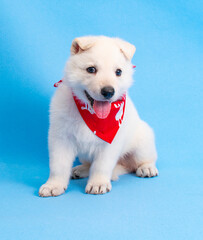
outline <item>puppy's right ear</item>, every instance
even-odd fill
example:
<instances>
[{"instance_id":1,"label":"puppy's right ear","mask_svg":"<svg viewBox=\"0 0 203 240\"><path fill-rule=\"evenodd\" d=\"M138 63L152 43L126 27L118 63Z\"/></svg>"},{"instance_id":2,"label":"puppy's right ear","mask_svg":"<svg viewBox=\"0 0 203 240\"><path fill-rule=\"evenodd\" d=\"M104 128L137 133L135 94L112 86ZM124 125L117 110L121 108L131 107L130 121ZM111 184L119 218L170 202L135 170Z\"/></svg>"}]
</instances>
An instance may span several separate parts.
<instances>
[{"instance_id":1,"label":"puppy's right ear","mask_svg":"<svg viewBox=\"0 0 203 240\"><path fill-rule=\"evenodd\" d=\"M96 40L96 38L94 37L89 36L87 37L80 37L73 40L71 48L71 54L74 55L82 52L86 50L87 50L93 46Z\"/></svg>"},{"instance_id":2,"label":"puppy's right ear","mask_svg":"<svg viewBox=\"0 0 203 240\"><path fill-rule=\"evenodd\" d=\"M130 43L118 38L114 38L120 49L120 50L128 60L131 60L134 54L136 49L135 46Z\"/></svg>"}]
</instances>

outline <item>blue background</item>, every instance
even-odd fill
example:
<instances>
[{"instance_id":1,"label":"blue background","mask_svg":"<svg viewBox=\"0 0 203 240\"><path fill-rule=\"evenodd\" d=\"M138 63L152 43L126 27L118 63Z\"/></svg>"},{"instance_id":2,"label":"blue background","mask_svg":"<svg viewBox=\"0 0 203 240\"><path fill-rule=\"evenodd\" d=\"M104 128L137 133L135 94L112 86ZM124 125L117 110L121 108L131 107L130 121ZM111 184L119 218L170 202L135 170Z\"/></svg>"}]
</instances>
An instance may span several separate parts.
<instances>
[{"instance_id":1,"label":"blue background","mask_svg":"<svg viewBox=\"0 0 203 240\"><path fill-rule=\"evenodd\" d=\"M202 73L202 30L203 22L201 1L166 0L120 1L91 0L87 1L56 1L0 0L0 128L0 240L27 239L73 240L106 239L145 239L185 239L202 239L203 191L202 169L203 165L202 124ZM134 77L135 81L130 94L142 118L148 122L155 130L157 147L159 155L158 164L160 176L152 179L143 179L130 175L122 176L118 182L113 182L112 192L103 196L86 195L84 191L87 179L71 180L68 190L64 195L54 198L38 198L38 189L47 179L49 174L47 144L48 118L49 101L55 90L52 85L63 76L63 68L68 57L72 39L80 35L98 35L117 36L133 43L138 48L132 62L137 66Z\"/></svg>"}]
</instances>

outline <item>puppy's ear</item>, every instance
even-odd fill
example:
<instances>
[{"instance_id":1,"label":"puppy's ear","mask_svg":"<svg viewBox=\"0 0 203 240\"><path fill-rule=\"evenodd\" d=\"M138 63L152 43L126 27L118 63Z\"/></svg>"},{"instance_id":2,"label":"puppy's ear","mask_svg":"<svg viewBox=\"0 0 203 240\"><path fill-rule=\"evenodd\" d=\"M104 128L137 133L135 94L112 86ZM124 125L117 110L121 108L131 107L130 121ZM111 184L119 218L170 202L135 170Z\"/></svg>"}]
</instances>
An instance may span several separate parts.
<instances>
[{"instance_id":1,"label":"puppy's ear","mask_svg":"<svg viewBox=\"0 0 203 240\"><path fill-rule=\"evenodd\" d=\"M125 41L118 38L115 38L115 40L120 49L120 50L128 60L131 60L135 52L136 48L136 47L128 42Z\"/></svg>"},{"instance_id":2,"label":"puppy's ear","mask_svg":"<svg viewBox=\"0 0 203 240\"><path fill-rule=\"evenodd\" d=\"M94 37L89 36L87 37L83 37L75 38L72 43L71 50L71 54L74 55L82 52L92 47L94 44L96 40L96 38Z\"/></svg>"}]
</instances>

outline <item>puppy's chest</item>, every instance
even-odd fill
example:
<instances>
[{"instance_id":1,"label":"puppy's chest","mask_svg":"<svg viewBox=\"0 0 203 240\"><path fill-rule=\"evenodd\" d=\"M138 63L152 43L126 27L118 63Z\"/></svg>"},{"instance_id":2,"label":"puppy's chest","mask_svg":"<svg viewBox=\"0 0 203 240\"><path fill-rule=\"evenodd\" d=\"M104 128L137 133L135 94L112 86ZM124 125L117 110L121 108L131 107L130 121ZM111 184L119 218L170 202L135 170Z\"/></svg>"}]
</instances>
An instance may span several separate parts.
<instances>
[{"instance_id":1,"label":"puppy's chest","mask_svg":"<svg viewBox=\"0 0 203 240\"><path fill-rule=\"evenodd\" d=\"M88 127L84 121L80 116L78 116L74 119L69 119L67 122L67 123L66 131L68 139L70 136L71 138L74 142L75 147L76 146L78 154L82 156L89 156L90 159L100 148L101 148L104 143L102 139L98 138Z\"/></svg>"}]
</instances>

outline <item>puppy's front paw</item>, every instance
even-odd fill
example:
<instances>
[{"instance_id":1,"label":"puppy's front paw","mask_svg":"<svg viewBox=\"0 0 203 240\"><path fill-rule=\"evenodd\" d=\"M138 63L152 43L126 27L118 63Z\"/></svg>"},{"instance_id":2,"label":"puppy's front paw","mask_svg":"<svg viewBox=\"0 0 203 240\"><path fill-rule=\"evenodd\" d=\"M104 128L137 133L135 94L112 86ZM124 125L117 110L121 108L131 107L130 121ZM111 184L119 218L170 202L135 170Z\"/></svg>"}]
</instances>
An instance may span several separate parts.
<instances>
[{"instance_id":1,"label":"puppy's front paw","mask_svg":"<svg viewBox=\"0 0 203 240\"><path fill-rule=\"evenodd\" d=\"M111 191L112 185L111 187L111 182L107 180L103 180L103 182L100 178L100 180L94 179L96 180L90 180L87 185L85 191L86 193L91 194L103 194L108 192Z\"/></svg>"},{"instance_id":2,"label":"puppy's front paw","mask_svg":"<svg viewBox=\"0 0 203 240\"><path fill-rule=\"evenodd\" d=\"M42 185L39 190L39 196L43 197L56 196L60 195L64 193L67 187L63 186L62 184L56 183L46 183Z\"/></svg>"},{"instance_id":3,"label":"puppy's front paw","mask_svg":"<svg viewBox=\"0 0 203 240\"><path fill-rule=\"evenodd\" d=\"M141 166L137 168L136 173L137 176L140 177L153 177L158 175L158 171L155 165L153 164L145 164L141 165Z\"/></svg>"}]
</instances>

